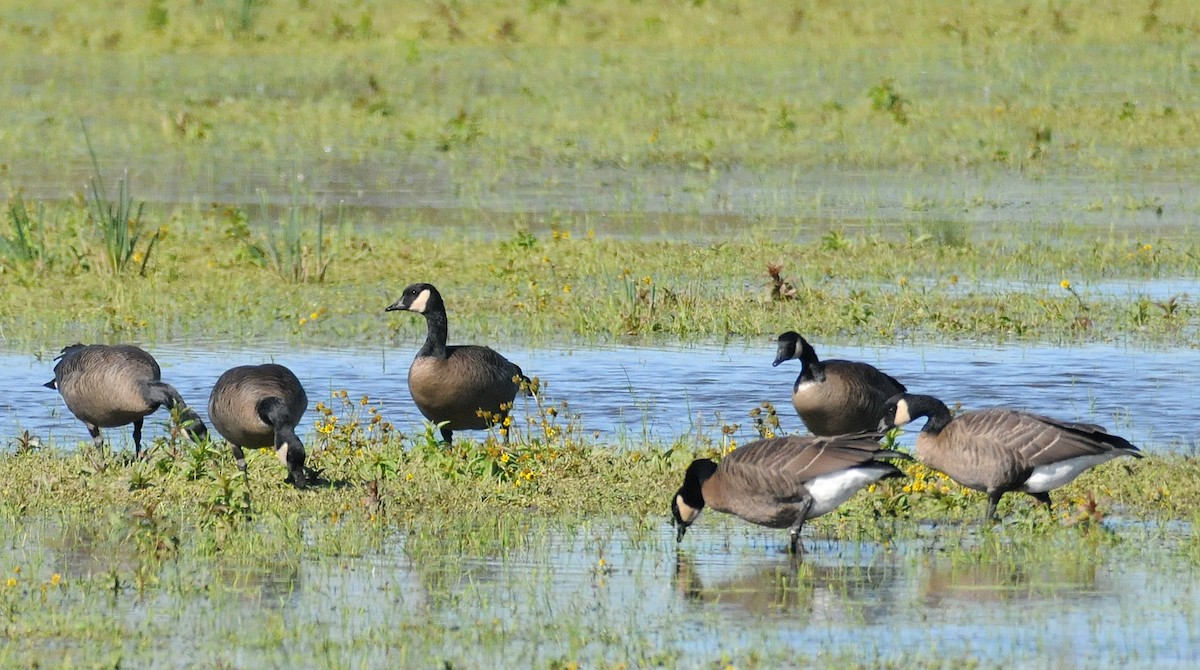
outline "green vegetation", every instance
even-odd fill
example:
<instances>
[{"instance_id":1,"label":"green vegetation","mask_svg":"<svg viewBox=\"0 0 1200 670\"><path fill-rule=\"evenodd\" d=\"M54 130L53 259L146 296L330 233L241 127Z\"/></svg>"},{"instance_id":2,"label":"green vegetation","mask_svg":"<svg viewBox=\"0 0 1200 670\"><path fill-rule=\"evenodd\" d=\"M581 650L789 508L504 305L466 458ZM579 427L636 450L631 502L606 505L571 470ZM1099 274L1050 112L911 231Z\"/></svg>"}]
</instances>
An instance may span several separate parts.
<instances>
[{"instance_id":1,"label":"green vegetation","mask_svg":"<svg viewBox=\"0 0 1200 670\"><path fill-rule=\"evenodd\" d=\"M434 281L447 297L453 340L708 341L800 331L824 341L1010 341L1195 346L1199 200L1184 187L1167 203L1161 193L1200 174L1200 4L1192 2L752 2L745 0L454 1L167 0L0 3L0 176L7 201L0 219L0 334L9 348L52 354L68 341L277 341L356 344L422 336L420 319L386 319L382 310L408 282ZM271 453L252 454L247 480L221 443L193 444L170 431L142 463L17 435L0 460L0 666L41 667L585 667L959 667L1189 665L1195 606L1200 465L1185 454L1106 464L1057 493L1053 517L1018 495L1004 499L1002 527L979 526L984 499L917 465L805 528L809 557L796 565L774 554L783 536L708 513L675 555L666 506L692 457L722 454L733 431L665 444L608 444L582 432L565 405L536 405L506 445L494 435L439 447L434 430L403 436L371 402L338 394L319 405L309 457L326 484L297 492ZM820 184L867 173L886 185L829 193ZM1029 192L1065 181L1082 187L1025 203ZM760 434L779 428L770 406L750 415ZM739 190L765 194L731 206Z\"/></svg>"},{"instance_id":2,"label":"green vegetation","mask_svg":"<svg viewBox=\"0 0 1200 670\"><path fill-rule=\"evenodd\" d=\"M176 339L250 340L266 337L311 342L377 342L403 330L412 338L422 324L383 317L382 310L409 281L433 281L446 294L455 338L524 338L534 341L641 339L719 340L726 337L773 335L788 327L824 339L952 341L966 339L1041 341L1063 343L1114 339L1179 346L1196 340L1196 307L1186 280L1177 295L1155 295L1153 280L1190 277L1200 250L1200 239L1146 239L1133 233L1084 234L1059 228L1030 229L1020 238L940 236L922 226L852 234L833 231L818 239L795 239L772 232L751 233L723 242L614 239L554 222L545 234L530 233L525 218L515 218L507 238L495 239L485 233L431 235L418 221L386 232L349 218L333 227L309 206L292 205L282 216L272 208L205 207L146 217L161 217L154 258L141 258L144 276L110 275L106 247L92 232L87 210L73 204L28 206L17 198L9 206L12 244L0 247L0 311L10 346L55 349L67 337L89 341Z\"/></svg>"},{"instance_id":3,"label":"green vegetation","mask_svg":"<svg viewBox=\"0 0 1200 670\"><path fill-rule=\"evenodd\" d=\"M78 118L87 118L101 156L155 157L159 165L194 166L202 174L242 174L244 157L284 165L328 160L414 166L433 159L466 168L483 160L485 174L553 165L685 168L689 169L842 167L955 170L963 167L1128 174L1142 170L1195 172L1196 157L1187 140L1200 134L1197 77L1200 9L1188 2L1070 2L1014 5L983 2L747 2L743 0L548 2L193 2L189 0L119 1L100 5L59 1L0 4L1 139L11 166L80 156Z\"/></svg>"},{"instance_id":4,"label":"green vegetation","mask_svg":"<svg viewBox=\"0 0 1200 670\"><path fill-rule=\"evenodd\" d=\"M925 597L991 599L985 617L1031 617L1026 601L1049 597L1053 608L1088 608L1074 593L1105 590L1097 575L1122 564L1138 566L1136 574L1180 589L1179 574L1191 574L1200 555L1195 539L1171 531L1178 521L1191 521L1198 503L1200 468L1193 458L1170 456L1102 466L1057 494L1054 518L1019 495L1005 501L1003 527L980 526L983 499L914 464L909 479L883 482L805 529L810 556L801 564L785 562L783 532L754 528L714 513L704 515L675 557L666 507L692 457L720 455L725 443L615 449L580 434L567 405L542 406L503 444L496 434L443 447L432 426L423 435L401 436L370 400L338 392L320 404L310 461L326 481L321 488L299 491L283 483L284 472L268 449L250 454L249 480L242 479L224 446L190 443L180 434L158 438L145 462L125 465L111 454L87 449L68 453L33 446L0 457L0 624L9 642L0 654L6 666L56 662L66 648L70 664L161 665L185 648L190 662L208 666L252 665L291 658L316 667L347 667L392 652L418 665L472 665L496 654L513 662L546 667L697 664L724 658L740 667L777 666L787 645L757 640L764 615L781 631L797 613L817 630L831 625L830 602L853 619L882 606L863 582L884 588L900 573L919 577ZM864 648L855 623L845 640L810 656L818 667L842 667L850 660L872 665L893 657L890 647ZM701 575L714 545L741 553L754 584L724 584ZM1149 591L1106 611L1128 613L1105 624L1123 628L1158 615ZM939 667L973 653L949 650L920 652L918 667ZM900 610L864 634L887 639L910 615ZM696 643L707 635L729 636L718 653ZM1110 514L1120 515L1118 524L1100 524Z\"/></svg>"}]
</instances>

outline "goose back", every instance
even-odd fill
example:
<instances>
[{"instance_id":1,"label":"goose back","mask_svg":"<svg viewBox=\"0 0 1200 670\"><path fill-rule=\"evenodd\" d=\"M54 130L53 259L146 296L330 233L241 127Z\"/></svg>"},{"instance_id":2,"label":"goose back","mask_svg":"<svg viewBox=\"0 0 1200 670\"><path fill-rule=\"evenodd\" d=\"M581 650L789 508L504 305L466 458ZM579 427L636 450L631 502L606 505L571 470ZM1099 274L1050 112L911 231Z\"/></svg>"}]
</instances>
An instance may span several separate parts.
<instances>
[{"instance_id":1,"label":"goose back","mask_svg":"<svg viewBox=\"0 0 1200 670\"><path fill-rule=\"evenodd\" d=\"M222 374L216 383L210 396L208 408L210 420L222 436L232 444L247 448L274 447L276 427L268 423L260 409L264 400L277 397L285 409L282 413L283 423L288 429L294 429L307 409L308 399L301 383L291 370L279 364L236 366Z\"/></svg>"},{"instance_id":2,"label":"goose back","mask_svg":"<svg viewBox=\"0 0 1200 670\"><path fill-rule=\"evenodd\" d=\"M149 401L145 389L147 384L161 381L161 368L148 352L132 345L90 345L74 344L63 349L55 366L53 387L59 391L71 413L83 422L99 427L114 427L129 424L157 410L160 403Z\"/></svg>"}]
</instances>

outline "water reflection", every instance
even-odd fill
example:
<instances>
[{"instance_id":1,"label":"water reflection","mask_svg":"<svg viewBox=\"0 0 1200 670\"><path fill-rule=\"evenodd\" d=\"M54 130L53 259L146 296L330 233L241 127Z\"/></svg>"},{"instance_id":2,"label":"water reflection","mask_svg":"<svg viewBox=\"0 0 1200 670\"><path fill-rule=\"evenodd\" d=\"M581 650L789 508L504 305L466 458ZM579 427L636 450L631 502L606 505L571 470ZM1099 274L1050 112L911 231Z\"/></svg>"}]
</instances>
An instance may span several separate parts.
<instances>
[{"instance_id":1,"label":"water reflection","mask_svg":"<svg viewBox=\"0 0 1200 670\"><path fill-rule=\"evenodd\" d=\"M1079 667L1121 666L1133 655L1148 667L1189 667L1192 658L1198 578L1188 558L1146 541L1146 529L1118 527L1119 541L1083 545L1074 533L1024 538L1020 546L969 549L953 557L915 541L884 548L870 543L821 541L799 559L763 549L762 534L731 525L716 550L678 552L672 542L641 539L598 521L583 529L550 524L530 529L519 547L480 546L429 535L409 546L407 532L364 555L310 553L253 562L248 557L181 551L169 560L148 563L146 587L133 596L128 587L139 568L135 542L125 542L126 521L98 525L84 518L66 527L32 517L16 521L0 519L0 565L25 567L19 581L35 585L60 571L66 587L30 604L23 616L46 615L151 632L153 645L137 637L125 660L136 666L161 667L229 650L229 640L270 640L236 646L237 667L286 666L288 658L367 652L371 665L388 666L387 649L404 649L408 665L439 665L449 657L456 667L491 667L502 657L524 666L547 666L565 657L603 666L609 646L591 646L600 639L626 650L634 646L667 651L674 667L701 667L714 660L764 652L770 660L789 650L818 649L849 665L901 667L913 658L985 658L999 666L1027 666L1031 659L1066 658ZM305 528L303 545L316 548L338 530L317 521ZM66 637L66 646L91 642ZM364 650L363 639L384 645ZM471 533L471 523L455 530ZM291 647L280 647L281 633Z\"/></svg>"},{"instance_id":2,"label":"water reflection","mask_svg":"<svg viewBox=\"0 0 1200 670\"><path fill-rule=\"evenodd\" d=\"M1147 351L1115 345L1092 345L1072 348L1008 346L850 346L820 343L821 355L871 362L904 382L912 392L929 393L966 407L1008 405L1104 425L1147 450L1195 452L1192 378L1179 372L1195 365L1195 351L1181 349ZM775 403L786 432L803 429L789 404L796 369L771 368L775 344L769 337L721 346L528 348L514 342L496 344L529 372L549 382L549 396L568 402L572 411L580 413L585 431L598 433L603 441L668 442L683 436L700 434L719 438L722 424L741 424L738 440L754 438L747 412L765 400ZM253 346L195 346L161 345L150 347L162 366L164 378L177 387L185 399L203 408L216 377L232 365L272 361L289 365L303 381L314 403L343 388L354 398L364 394L383 402L385 415L408 433L421 430L421 418L413 406L406 385L407 368L416 346L341 349L297 348L275 342ZM87 439L86 429L67 412L57 393L41 387L53 365L27 353L0 354L8 379L0 393L0 435L13 437L23 430L71 446ZM311 439L315 414L310 412L297 430L303 439ZM161 411L146 422L149 437L158 433L166 415ZM129 442L128 430L112 429L104 433L120 445ZM533 411L527 401L519 399L515 414L519 422Z\"/></svg>"},{"instance_id":3,"label":"water reflection","mask_svg":"<svg viewBox=\"0 0 1200 670\"><path fill-rule=\"evenodd\" d=\"M1003 602L1007 603L1042 598L1080 597L1097 591L1097 564L1092 561L1078 561L1074 557L1070 560L1039 561L1032 565L1015 561L960 562L934 561L920 570L920 594L925 607L953 607L965 602L980 603Z\"/></svg>"},{"instance_id":4,"label":"water reflection","mask_svg":"<svg viewBox=\"0 0 1200 670\"><path fill-rule=\"evenodd\" d=\"M699 562L683 551L677 551L674 580L677 594L689 604L720 607L724 616L778 617L801 622L842 623L871 621L887 615L896 574L893 566L845 564L823 564L813 560L817 557L789 556L765 563L739 566L731 576L703 578Z\"/></svg>"}]
</instances>

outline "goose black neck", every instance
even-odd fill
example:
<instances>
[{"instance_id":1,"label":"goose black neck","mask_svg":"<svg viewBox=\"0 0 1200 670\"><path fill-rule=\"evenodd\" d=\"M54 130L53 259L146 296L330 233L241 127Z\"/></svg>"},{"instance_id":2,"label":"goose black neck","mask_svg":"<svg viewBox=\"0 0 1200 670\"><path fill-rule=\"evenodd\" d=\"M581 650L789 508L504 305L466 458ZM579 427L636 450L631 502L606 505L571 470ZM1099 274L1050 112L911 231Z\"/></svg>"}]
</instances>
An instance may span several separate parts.
<instances>
[{"instance_id":1,"label":"goose black neck","mask_svg":"<svg viewBox=\"0 0 1200 670\"><path fill-rule=\"evenodd\" d=\"M820 361L816 353L814 348L805 341L802 341L800 353L799 357L802 363L802 367L800 376L802 380L824 381L825 377L825 364Z\"/></svg>"},{"instance_id":2,"label":"goose black neck","mask_svg":"<svg viewBox=\"0 0 1200 670\"><path fill-rule=\"evenodd\" d=\"M908 396L908 406L910 418L914 419L923 416L928 418L922 430L924 433L936 434L940 433L952 419L949 409L943 402L932 396L924 395Z\"/></svg>"},{"instance_id":3,"label":"goose black neck","mask_svg":"<svg viewBox=\"0 0 1200 670\"><path fill-rule=\"evenodd\" d=\"M697 459L690 464L685 474L683 485L678 493L688 505L696 509L701 509L705 506L702 490L702 484L714 475L718 465L710 459Z\"/></svg>"},{"instance_id":4,"label":"goose black neck","mask_svg":"<svg viewBox=\"0 0 1200 670\"><path fill-rule=\"evenodd\" d=\"M446 345L448 336L448 323L445 311L440 309L424 312L427 324L427 337L424 344L418 353L418 357L435 357L441 359L447 359Z\"/></svg>"}]
</instances>

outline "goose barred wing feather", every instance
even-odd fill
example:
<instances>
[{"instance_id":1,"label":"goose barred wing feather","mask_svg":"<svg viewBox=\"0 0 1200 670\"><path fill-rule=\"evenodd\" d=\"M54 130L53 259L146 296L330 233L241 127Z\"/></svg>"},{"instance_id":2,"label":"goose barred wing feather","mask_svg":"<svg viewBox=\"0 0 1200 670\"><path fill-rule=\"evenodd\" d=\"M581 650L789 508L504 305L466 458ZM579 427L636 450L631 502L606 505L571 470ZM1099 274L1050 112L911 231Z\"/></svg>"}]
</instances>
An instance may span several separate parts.
<instances>
[{"instance_id":1,"label":"goose barred wing feather","mask_svg":"<svg viewBox=\"0 0 1200 670\"><path fill-rule=\"evenodd\" d=\"M512 381L514 377L527 380L520 367L489 347L478 345L456 345L447 347L448 359L457 363L457 359L465 361L469 359L483 365L464 365L460 370L460 374L482 376L487 378L480 381L489 382L493 379L505 381Z\"/></svg>"},{"instance_id":2,"label":"goose barred wing feather","mask_svg":"<svg viewBox=\"0 0 1200 670\"><path fill-rule=\"evenodd\" d=\"M896 379L873 366L865 363L849 361L828 361L827 366L838 364L845 367L848 371L854 369L854 374L845 375L846 383L853 385L863 397L880 396L886 399L898 394L907 392L906 387Z\"/></svg>"},{"instance_id":3,"label":"goose barred wing feather","mask_svg":"<svg viewBox=\"0 0 1200 670\"><path fill-rule=\"evenodd\" d=\"M55 378L60 382L71 375L86 371L90 366L103 366L140 379L157 380L161 379L161 369L155 359L148 353L138 347L130 345L85 345L77 343L63 348L57 357L54 369Z\"/></svg>"},{"instance_id":4,"label":"goose barred wing feather","mask_svg":"<svg viewBox=\"0 0 1200 670\"><path fill-rule=\"evenodd\" d=\"M999 447L1014 450L1027 467L1038 467L1057 463L1079 457L1103 454L1117 449L1137 453L1137 448L1122 437L1107 433L1102 427L1093 424L1066 422L1040 415L1016 410L998 408L965 413L955 418L947 428L970 431L969 439L974 442L984 441Z\"/></svg>"},{"instance_id":5,"label":"goose barred wing feather","mask_svg":"<svg viewBox=\"0 0 1200 670\"><path fill-rule=\"evenodd\" d=\"M794 436L760 440L736 449L722 460L718 467L725 482L736 482L739 489L766 493L781 501L800 499L804 494L802 488L805 483L820 476L856 467L893 452L880 452L878 443L867 437L843 437L831 438Z\"/></svg>"}]
</instances>

